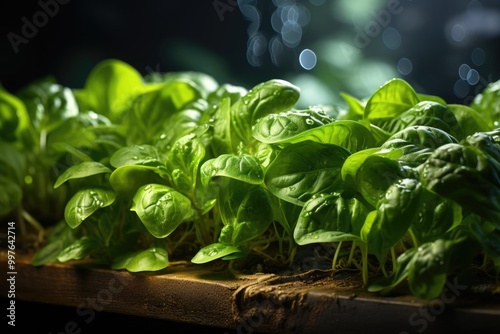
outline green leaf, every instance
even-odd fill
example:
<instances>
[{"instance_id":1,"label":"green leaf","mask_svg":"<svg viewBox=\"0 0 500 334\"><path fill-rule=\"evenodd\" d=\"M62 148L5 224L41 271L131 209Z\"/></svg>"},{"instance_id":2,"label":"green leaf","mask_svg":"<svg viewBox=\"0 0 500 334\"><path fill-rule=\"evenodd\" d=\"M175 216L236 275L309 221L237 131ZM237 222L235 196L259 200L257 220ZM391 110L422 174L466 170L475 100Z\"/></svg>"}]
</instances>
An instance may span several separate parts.
<instances>
[{"instance_id":1,"label":"green leaf","mask_svg":"<svg viewBox=\"0 0 500 334\"><path fill-rule=\"evenodd\" d=\"M94 175L106 173L111 173L111 169L101 163L93 161L84 161L77 165L74 165L65 170L58 178L54 184L53 188L57 188L65 182L72 179L83 178Z\"/></svg>"},{"instance_id":2,"label":"green leaf","mask_svg":"<svg viewBox=\"0 0 500 334\"><path fill-rule=\"evenodd\" d=\"M170 177L167 172L166 168L161 166L155 167L140 165L127 165L116 168L111 174L109 180L112 187L117 193L121 193L128 197L132 197L140 187L151 183L166 184L170 184Z\"/></svg>"},{"instance_id":3,"label":"green leaf","mask_svg":"<svg viewBox=\"0 0 500 334\"><path fill-rule=\"evenodd\" d=\"M362 224L364 223L368 211L357 199L346 199L342 197L340 193L332 193L315 196L305 203L303 207L294 230L294 239L300 245L315 243L361 240L359 236Z\"/></svg>"},{"instance_id":4,"label":"green leaf","mask_svg":"<svg viewBox=\"0 0 500 334\"><path fill-rule=\"evenodd\" d=\"M286 146L269 166L265 176L265 183L270 192L276 196L284 200L301 206L314 195L320 193L328 193L340 190L342 187L342 182L340 171L346 159L351 153L344 148L336 145L318 143L311 141L305 141Z\"/></svg>"},{"instance_id":5,"label":"green leaf","mask_svg":"<svg viewBox=\"0 0 500 334\"><path fill-rule=\"evenodd\" d=\"M370 292L375 292L388 293L395 288L400 284L407 279L409 270L409 264L412 259L415 255L417 251L417 248L410 248L403 253L399 255L394 266L392 274L388 277L384 277L378 278L370 282L366 289Z\"/></svg>"},{"instance_id":6,"label":"green leaf","mask_svg":"<svg viewBox=\"0 0 500 334\"><path fill-rule=\"evenodd\" d=\"M240 256L247 253L238 247L232 245L220 243L214 243L204 247L200 249L197 253L190 261L196 264L201 264L209 262L221 258L232 259L227 256L236 255Z\"/></svg>"},{"instance_id":7,"label":"green leaf","mask_svg":"<svg viewBox=\"0 0 500 334\"><path fill-rule=\"evenodd\" d=\"M173 80L160 84L137 96L134 100L132 106L132 112L126 120L126 127L130 129L132 137L145 142L151 142L152 139L164 132L175 132L179 129L172 128L173 119L174 115L178 115L181 110L188 109L188 104L200 98L200 94L189 80ZM200 117L199 112L195 111L195 117L187 117L188 120L195 121ZM191 113L183 114L183 118L193 115Z\"/></svg>"},{"instance_id":8,"label":"green leaf","mask_svg":"<svg viewBox=\"0 0 500 334\"><path fill-rule=\"evenodd\" d=\"M344 147L349 151L353 153L365 149L375 147L375 138L369 130L359 122L347 120L340 120L305 131L292 138L286 140L283 142L292 143L308 140L326 144L332 144Z\"/></svg>"},{"instance_id":9,"label":"green leaf","mask_svg":"<svg viewBox=\"0 0 500 334\"><path fill-rule=\"evenodd\" d=\"M267 190L260 186L246 183L230 178L224 186L220 188L218 200L218 210L224 226L219 237L219 241L237 246L261 235L268 229L273 220L273 213L270 196Z\"/></svg>"},{"instance_id":10,"label":"green leaf","mask_svg":"<svg viewBox=\"0 0 500 334\"><path fill-rule=\"evenodd\" d=\"M263 234L269 227L273 219L273 214L269 194L264 188L257 186L258 187L253 187L249 190L241 203L237 207L237 214L234 219L232 240L232 244L239 245L256 238Z\"/></svg>"},{"instance_id":11,"label":"green leaf","mask_svg":"<svg viewBox=\"0 0 500 334\"><path fill-rule=\"evenodd\" d=\"M24 179L27 173L27 164L26 157L21 150L17 148L14 144L4 142L0 139L0 168L2 176L8 177L15 183L21 186L24 182Z\"/></svg>"},{"instance_id":12,"label":"green leaf","mask_svg":"<svg viewBox=\"0 0 500 334\"><path fill-rule=\"evenodd\" d=\"M390 149L384 148L376 147L362 150L354 153L347 157L341 169L341 176L344 183L344 187L346 191L351 193L352 196L354 196L354 192L357 191L357 187L356 183L357 175L358 171L363 164L369 157L374 156L384 157L390 159L395 160L401 157L402 153L401 149Z\"/></svg>"},{"instance_id":13,"label":"green leaf","mask_svg":"<svg viewBox=\"0 0 500 334\"><path fill-rule=\"evenodd\" d=\"M157 149L153 146L149 145L133 145L121 148L112 155L110 159L110 163L113 167L117 168L128 165L136 165L157 166L162 165Z\"/></svg>"},{"instance_id":14,"label":"green leaf","mask_svg":"<svg viewBox=\"0 0 500 334\"><path fill-rule=\"evenodd\" d=\"M212 147L214 152L214 156L219 156L219 155L232 153L232 148L233 146L231 134L231 113L230 115L231 102L229 98L224 98L218 105L218 107L214 115L214 131L212 143Z\"/></svg>"},{"instance_id":15,"label":"green leaf","mask_svg":"<svg viewBox=\"0 0 500 334\"><path fill-rule=\"evenodd\" d=\"M65 248L75 241L74 230L68 226L68 224L63 220L62 220L46 229L47 235L44 246L43 245L37 249L32 257L31 262L35 267L44 265L48 263L55 262L59 253Z\"/></svg>"},{"instance_id":16,"label":"green leaf","mask_svg":"<svg viewBox=\"0 0 500 334\"><path fill-rule=\"evenodd\" d=\"M0 85L0 138L8 142L13 142L21 138L21 134L29 131L30 125L30 121L26 107L22 100L5 90Z\"/></svg>"},{"instance_id":17,"label":"green leaf","mask_svg":"<svg viewBox=\"0 0 500 334\"><path fill-rule=\"evenodd\" d=\"M116 196L114 191L101 188L90 188L81 190L74 194L71 199L67 202L64 213L65 219L69 226L73 229L77 227L86 219L98 210L111 205L114 201Z\"/></svg>"},{"instance_id":18,"label":"green leaf","mask_svg":"<svg viewBox=\"0 0 500 334\"><path fill-rule=\"evenodd\" d=\"M92 236L83 236L83 237L75 241L67 247L60 252L58 254L56 259L60 262L66 262L72 260L79 260L84 258L88 256L93 252L100 248L100 241L96 238Z\"/></svg>"},{"instance_id":19,"label":"green leaf","mask_svg":"<svg viewBox=\"0 0 500 334\"><path fill-rule=\"evenodd\" d=\"M467 136L473 134L477 132L485 132L491 129L487 120L488 120L485 116L474 109L468 106L456 104L447 104L448 108L452 111L456 118L460 127L463 131L463 135Z\"/></svg>"},{"instance_id":20,"label":"green leaf","mask_svg":"<svg viewBox=\"0 0 500 334\"><path fill-rule=\"evenodd\" d=\"M272 79L255 86L244 96L233 104L230 111L232 124L233 150L237 151L236 145L241 142L246 145L253 141L252 132L252 126L262 117L271 114L289 110L293 107L298 100L300 95L300 91L298 87L286 81L278 79Z\"/></svg>"},{"instance_id":21,"label":"green leaf","mask_svg":"<svg viewBox=\"0 0 500 334\"><path fill-rule=\"evenodd\" d=\"M463 132L458 121L452 111L447 106L434 102L424 101L418 103L413 107L390 119L386 120L379 120L375 121L378 126L391 133L395 133L411 126L416 126L418 125L432 127L440 129L459 139L463 138Z\"/></svg>"},{"instance_id":22,"label":"green leaf","mask_svg":"<svg viewBox=\"0 0 500 334\"><path fill-rule=\"evenodd\" d=\"M74 117L78 115L79 111L75 98L71 89L55 83L47 81L35 82L23 88L17 95L23 101L25 105L31 121L34 127L40 132L44 131L48 133L60 125L66 119Z\"/></svg>"},{"instance_id":23,"label":"green leaf","mask_svg":"<svg viewBox=\"0 0 500 334\"><path fill-rule=\"evenodd\" d=\"M402 179L391 185L385 193L385 196L378 202L377 209L368 214L367 218L361 230L361 237L363 241L367 243L369 253L376 255L379 261L383 264L385 261L385 257L390 248L394 246L403 236L408 230L417 213L420 202L421 189L421 185L419 181L412 179Z\"/></svg>"},{"instance_id":24,"label":"green leaf","mask_svg":"<svg viewBox=\"0 0 500 334\"><path fill-rule=\"evenodd\" d=\"M417 209L416 219L412 222L410 228L413 235L418 242L420 244L434 240L441 237L449 231L457 227L462 221L462 207L453 201L444 198L423 187L421 195L420 204Z\"/></svg>"},{"instance_id":25,"label":"green leaf","mask_svg":"<svg viewBox=\"0 0 500 334\"><path fill-rule=\"evenodd\" d=\"M429 157L420 169L420 178L425 187L443 197L455 201L468 211L473 212L499 226L500 216L500 162L474 146L466 146L454 143L450 143L437 148ZM488 146L500 152L500 147L491 140Z\"/></svg>"},{"instance_id":26,"label":"green leaf","mask_svg":"<svg viewBox=\"0 0 500 334\"><path fill-rule=\"evenodd\" d=\"M193 216L194 212L190 200L186 197L172 188L159 184L148 184L139 188L133 199L133 206L131 210L136 212L142 222L149 232L156 238L163 238L171 234L180 224Z\"/></svg>"},{"instance_id":27,"label":"green leaf","mask_svg":"<svg viewBox=\"0 0 500 334\"><path fill-rule=\"evenodd\" d=\"M4 175L0 175L0 217L1 217L10 213L21 204L21 201L23 197L23 191L20 185Z\"/></svg>"},{"instance_id":28,"label":"green leaf","mask_svg":"<svg viewBox=\"0 0 500 334\"><path fill-rule=\"evenodd\" d=\"M480 94L476 95L472 102L470 103L470 107L476 110L480 114L483 119L488 125L489 129L497 128L500 121L500 80L493 82L489 83L485 88Z\"/></svg>"},{"instance_id":29,"label":"green leaf","mask_svg":"<svg viewBox=\"0 0 500 334\"><path fill-rule=\"evenodd\" d=\"M357 171L355 181L355 189L362 195L364 199L374 207L377 207L379 200L384 197L388 188L398 180L408 177L408 172L397 161L378 155L371 155L365 159Z\"/></svg>"},{"instance_id":30,"label":"green leaf","mask_svg":"<svg viewBox=\"0 0 500 334\"><path fill-rule=\"evenodd\" d=\"M224 154L207 161L201 166L201 181L204 186L208 185L211 179L217 176L222 176L235 179L252 184L260 184L263 182L264 172L259 160L255 157L248 155L238 155Z\"/></svg>"},{"instance_id":31,"label":"green leaf","mask_svg":"<svg viewBox=\"0 0 500 334\"><path fill-rule=\"evenodd\" d=\"M292 110L275 114L270 114L259 119L253 128L252 133L253 137L264 143L269 143L289 142L305 131L317 128L333 122L334 120L328 116L323 110L317 107L310 107L309 109L303 110Z\"/></svg>"},{"instance_id":32,"label":"green leaf","mask_svg":"<svg viewBox=\"0 0 500 334\"><path fill-rule=\"evenodd\" d=\"M354 120L361 119L363 116L366 103L366 102L362 101L355 97L349 94L344 92L340 92L341 97L345 100L349 108L348 114L350 119Z\"/></svg>"},{"instance_id":33,"label":"green leaf","mask_svg":"<svg viewBox=\"0 0 500 334\"><path fill-rule=\"evenodd\" d=\"M454 239L449 239L444 237L431 242L420 245L409 263L408 274L408 280L411 293L415 296L429 300L439 297L452 268L465 268L470 265L475 252L475 248L472 244L472 239L462 236Z\"/></svg>"},{"instance_id":34,"label":"green leaf","mask_svg":"<svg viewBox=\"0 0 500 334\"><path fill-rule=\"evenodd\" d=\"M196 183L199 165L205 156L205 148L201 140L194 134L190 134L177 139L168 155L167 162L167 168L171 173L173 181L179 191L186 193L190 193L196 187Z\"/></svg>"},{"instance_id":35,"label":"green leaf","mask_svg":"<svg viewBox=\"0 0 500 334\"><path fill-rule=\"evenodd\" d=\"M494 224L487 222L481 221L478 216L474 215L470 215L470 221L471 231L475 237L479 242L483 251L491 257L494 261L496 266L500 266L500 229L496 228Z\"/></svg>"},{"instance_id":36,"label":"green leaf","mask_svg":"<svg viewBox=\"0 0 500 334\"><path fill-rule=\"evenodd\" d=\"M398 78L389 80L385 83L368 99L364 112L364 118L372 120L382 118L392 118L413 107L420 101L414 89L405 81Z\"/></svg>"},{"instance_id":37,"label":"green leaf","mask_svg":"<svg viewBox=\"0 0 500 334\"><path fill-rule=\"evenodd\" d=\"M168 253L165 249L156 247L152 247L145 250L134 252L124 254L115 259L111 267L112 269L116 270L121 269L125 269L131 272L158 271L163 269L167 267L169 263Z\"/></svg>"},{"instance_id":38,"label":"green leaf","mask_svg":"<svg viewBox=\"0 0 500 334\"><path fill-rule=\"evenodd\" d=\"M445 144L452 143L457 143L457 139L456 139L448 133L440 129L427 126L411 126L400 131L391 136L381 147L385 149L400 149L403 155L397 160L404 164L411 167L416 167L424 163L435 149Z\"/></svg>"},{"instance_id":39,"label":"green leaf","mask_svg":"<svg viewBox=\"0 0 500 334\"><path fill-rule=\"evenodd\" d=\"M129 108L132 100L143 88L143 79L138 71L128 64L122 61L114 59L107 59L97 64L89 74L85 83L84 89L77 93L77 102L81 105L83 110L92 110L107 117L114 122L121 118L123 112Z\"/></svg>"}]
</instances>

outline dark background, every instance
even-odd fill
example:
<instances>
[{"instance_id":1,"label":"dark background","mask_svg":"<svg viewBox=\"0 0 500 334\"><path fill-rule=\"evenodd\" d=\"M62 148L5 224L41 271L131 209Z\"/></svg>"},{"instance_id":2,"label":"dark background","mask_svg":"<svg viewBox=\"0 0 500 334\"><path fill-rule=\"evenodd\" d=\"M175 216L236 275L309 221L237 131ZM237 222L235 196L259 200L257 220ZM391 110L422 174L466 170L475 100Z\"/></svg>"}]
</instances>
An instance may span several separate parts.
<instances>
[{"instance_id":1,"label":"dark background","mask_svg":"<svg viewBox=\"0 0 500 334\"><path fill-rule=\"evenodd\" d=\"M59 0L68 3L60 4L54 0L40 0L44 3L58 3L57 12L44 23L40 1L3 1L0 15L0 82L9 92L14 92L34 80L51 74L63 85L77 88L82 87L89 72L99 61L109 58L117 58L129 63L142 73L193 70L208 73L221 83L227 82L248 87L272 78L284 78L297 84L302 90L306 103L334 103L340 101L338 92L345 91L360 98L366 97L389 78L397 76L407 80L419 92L441 96L451 103L467 103L490 82L500 79L499 47L500 39L500 2L496 0L400 0L363 1L359 0L240 0L240 5L255 8L260 14L258 22L243 15L235 0L175 1L145 0L141 1L117 0ZM248 47L253 47L249 33L258 32L267 43L280 38L271 25L272 13L288 5L295 5L307 10L309 22L302 27L302 38L296 46L288 47L281 44L281 52L274 63L267 44L261 45L257 65L249 64ZM36 33L19 46L16 54L9 36L22 36L25 19L33 24L35 17L41 20ZM366 31L377 18L385 22L364 47L354 45L357 32ZM299 65L298 55L304 48L310 48L316 52L318 59L317 66L308 72ZM397 69L398 60L404 57L412 61L412 73L402 75ZM451 27L458 23L465 35L459 42L450 39ZM475 70L469 84L466 77L460 78L459 69L462 63ZM382 18L380 10L386 10L390 4L397 4L402 11ZM475 65L471 57L475 48L480 48L484 56L479 65ZM399 34L397 42L384 40L395 30Z\"/></svg>"}]
</instances>

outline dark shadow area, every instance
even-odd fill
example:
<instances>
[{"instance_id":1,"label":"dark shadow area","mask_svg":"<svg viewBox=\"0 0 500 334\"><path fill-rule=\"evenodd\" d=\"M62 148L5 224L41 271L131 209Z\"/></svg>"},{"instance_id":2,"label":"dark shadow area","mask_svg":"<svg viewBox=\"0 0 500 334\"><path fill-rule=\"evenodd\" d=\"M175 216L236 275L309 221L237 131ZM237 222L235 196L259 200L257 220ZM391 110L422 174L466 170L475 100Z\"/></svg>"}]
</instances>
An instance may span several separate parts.
<instances>
[{"instance_id":1,"label":"dark shadow area","mask_svg":"<svg viewBox=\"0 0 500 334\"><path fill-rule=\"evenodd\" d=\"M15 328L11 327L7 333L50 333L54 334L65 333L108 333L113 332L142 333L161 332L173 334L192 333L222 334L227 333L232 334L237 331L220 328L209 327L192 324L167 321L158 319L141 317L130 315L111 313L104 310L100 312L95 312L95 317L89 316L90 312L83 315L77 313L77 309L73 307L31 302L16 300L16 315ZM5 305L5 298L2 305Z\"/></svg>"}]
</instances>

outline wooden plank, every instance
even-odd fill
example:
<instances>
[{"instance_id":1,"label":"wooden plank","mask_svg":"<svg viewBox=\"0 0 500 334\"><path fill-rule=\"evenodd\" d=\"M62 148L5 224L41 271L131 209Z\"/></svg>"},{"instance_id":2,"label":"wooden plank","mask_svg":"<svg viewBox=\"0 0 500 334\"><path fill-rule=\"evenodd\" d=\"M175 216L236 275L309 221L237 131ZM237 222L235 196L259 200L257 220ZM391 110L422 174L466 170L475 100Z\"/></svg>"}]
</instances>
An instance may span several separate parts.
<instances>
[{"instance_id":1,"label":"wooden plank","mask_svg":"<svg viewBox=\"0 0 500 334\"><path fill-rule=\"evenodd\" d=\"M150 273L132 273L89 266L83 262L50 264L42 267L33 267L30 263L30 257L17 254L16 259L16 299L58 305L74 307L76 314L82 322L89 321L98 312L103 311L227 329L242 333L260 332L265 333L323 333L327 330L352 333L365 332L367 328L397 333L438 333L444 330L458 332L470 330L479 330L486 333L493 328L497 330L500 319L500 295L471 294L450 285L446 294L433 301L425 301L409 296L380 297L366 292L363 287L345 283L341 275L334 276L328 271L315 270L295 275L260 274L236 276L224 269L213 265L197 265L181 264L171 266L160 272ZM2 280L0 284L2 291L8 291L8 281ZM6 261L1 261L0 269L8 273ZM1 258L6 260L6 251L0 251Z\"/></svg>"}]
</instances>

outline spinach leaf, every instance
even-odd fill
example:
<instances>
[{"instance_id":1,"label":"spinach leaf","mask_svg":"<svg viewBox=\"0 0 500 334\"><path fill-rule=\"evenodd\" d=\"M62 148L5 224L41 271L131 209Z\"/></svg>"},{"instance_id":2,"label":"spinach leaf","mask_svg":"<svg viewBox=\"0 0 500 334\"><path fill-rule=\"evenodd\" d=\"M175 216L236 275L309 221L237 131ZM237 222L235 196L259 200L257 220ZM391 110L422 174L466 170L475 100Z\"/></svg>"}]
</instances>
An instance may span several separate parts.
<instances>
[{"instance_id":1,"label":"spinach leaf","mask_svg":"<svg viewBox=\"0 0 500 334\"><path fill-rule=\"evenodd\" d=\"M241 143L245 146L251 145L253 141L252 132L252 127L258 120L266 115L286 111L291 109L299 99L300 91L298 87L286 81L278 79L273 79L259 84L248 91L249 92L231 105L230 116L231 116L233 151L238 152L237 146Z\"/></svg>"},{"instance_id":2,"label":"spinach leaf","mask_svg":"<svg viewBox=\"0 0 500 334\"><path fill-rule=\"evenodd\" d=\"M101 163L93 161L85 161L81 163L70 167L62 173L54 183L54 188L61 186L65 182L72 179L83 178L94 175L106 173L111 173L111 169Z\"/></svg>"},{"instance_id":3,"label":"spinach leaf","mask_svg":"<svg viewBox=\"0 0 500 334\"><path fill-rule=\"evenodd\" d=\"M392 135L380 148L395 149L400 149L403 154L398 160L399 161L407 166L416 167L424 163L435 149L445 144L452 143L458 143L457 139L456 139L448 133L440 129L428 126L421 125L419 126L410 126Z\"/></svg>"},{"instance_id":4,"label":"spinach leaf","mask_svg":"<svg viewBox=\"0 0 500 334\"><path fill-rule=\"evenodd\" d=\"M344 241L360 241L360 230L369 211L357 199L344 199L339 192L330 194L322 194L315 196L306 202L303 207L294 230L294 239L299 245L303 245L311 243L335 242Z\"/></svg>"},{"instance_id":5,"label":"spinach leaf","mask_svg":"<svg viewBox=\"0 0 500 334\"><path fill-rule=\"evenodd\" d=\"M193 217L194 211L191 205L191 201L183 195L175 190L167 186L159 184L148 184L139 188L134 196L131 210L135 211L148 231L156 238L163 238L169 235L182 223Z\"/></svg>"},{"instance_id":6,"label":"spinach leaf","mask_svg":"<svg viewBox=\"0 0 500 334\"><path fill-rule=\"evenodd\" d=\"M17 95L24 103L33 126L40 131L49 132L59 126L60 122L68 118L75 117L79 111L75 98L71 89L49 81L43 81L39 82L35 82L21 89Z\"/></svg>"},{"instance_id":7,"label":"spinach leaf","mask_svg":"<svg viewBox=\"0 0 500 334\"><path fill-rule=\"evenodd\" d=\"M77 227L86 219L98 210L110 205L114 202L116 195L114 191L101 188L91 188L80 190L75 194L71 198L66 205L64 214L66 222L73 229Z\"/></svg>"},{"instance_id":8,"label":"spinach leaf","mask_svg":"<svg viewBox=\"0 0 500 334\"><path fill-rule=\"evenodd\" d=\"M116 258L110 268L117 270L121 269L125 269L130 272L158 271L163 269L168 266L169 262L168 254L165 249L157 247L152 247L147 249L139 251L124 254Z\"/></svg>"},{"instance_id":9,"label":"spinach leaf","mask_svg":"<svg viewBox=\"0 0 500 334\"><path fill-rule=\"evenodd\" d=\"M470 104L470 107L477 111L488 125L489 129L498 127L500 120L500 80L493 82L488 84L484 90L479 94L475 96L473 100Z\"/></svg>"},{"instance_id":10,"label":"spinach leaf","mask_svg":"<svg viewBox=\"0 0 500 334\"><path fill-rule=\"evenodd\" d=\"M407 232L412 222L415 218L419 208L422 185L418 180L406 178L397 181L388 188L383 198L379 200L376 210L369 213L361 230L361 239L368 244L368 252L375 255L382 264L384 264L386 255L390 248L394 246Z\"/></svg>"},{"instance_id":11,"label":"spinach leaf","mask_svg":"<svg viewBox=\"0 0 500 334\"><path fill-rule=\"evenodd\" d=\"M93 111L108 118L113 122L121 120L125 111L129 109L132 99L140 93L144 88L143 78L138 71L128 64L122 61L115 59L107 59L97 64L92 70L87 78L83 89L75 89L74 94L81 111Z\"/></svg>"},{"instance_id":12,"label":"spinach leaf","mask_svg":"<svg viewBox=\"0 0 500 334\"><path fill-rule=\"evenodd\" d=\"M229 244L219 243L214 243L204 247L199 250L190 261L196 264L201 264L210 262L220 258L224 259L224 258L228 259L229 256L236 256L238 257L246 255L245 251L239 247L234 246Z\"/></svg>"},{"instance_id":13,"label":"spinach leaf","mask_svg":"<svg viewBox=\"0 0 500 334\"><path fill-rule=\"evenodd\" d=\"M264 183L271 193L284 200L301 206L315 194L334 192L342 189L342 179L340 173L342 167L350 152L341 146L329 144L323 144L310 141L303 141L285 147L278 155L268 167L265 174Z\"/></svg>"},{"instance_id":14,"label":"spinach leaf","mask_svg":"<svg viewBox=\"0 0 500 334\"><path fill-rule=\"evenodd\" d=\"M475 213L499 226L496 222L500 220L500 165L498 161L477 147L453 143L438 147L420 168L420 178L425 187L445 198L451 199L459 204L469 212ZM498 151L498 144L493 144L494 151Z\"/></svg>"},{"instance_id":15,"label":"spinach leaf","mask_svg":"<svg viewBox=\"0 0 500 334\"><path fill-rule=\"evenodd\" d=\"M375 92L371 96L366 103L366 105L363 118L371 120L371 121L379 119L390 119L396 117L405 111L411 108L421 101L419 99L413 88L405 81L401 79L396 78L390 80L385 83Z\"/></svg>"},{"instance_id":16,"label":"spinach leaf","mask_svg":"<svg viewBox=\"0 0 500 334\"><path fill-rule=\"evenodd\" d=\"M252 184L262 184L264 177L264 172L258 159L249 155L242 155L238 156L229 154L225 154L217 156L219 157L206 161L201 167L201 180L203 185L207 185L211 179L217 176L223 176L232 178Z\"/></svg>"},{"instance_id":17,"label":"spinach leaf","mask_svg":"<svg viewBox=\"0 0 500 334\"><path fill-rule=\"evenodd\" d=\"M409 109L404 111L398 115L385 120L378 120L374 123L390 133L395 133L411 126L420 125L432 127L440 129L459 139L463 138L462 130L453 112L445 105L429 101L422 101Z\"/></svg>"},{"instance_id":18,"label":"spinach leaf","mask_svg":"<svg viewBox=\"0 0 500 334\"><path fill-rule=\"evenodd\" d=\"M269 143L288 142L305 131L313 129L332 122L335 121L328 117L324 111L316 107L312 107L305 110L292 110L275 114L275 113L267 115L258 120L252 131L253 137L264 143Z\"/></svg>"}]
</instances>

